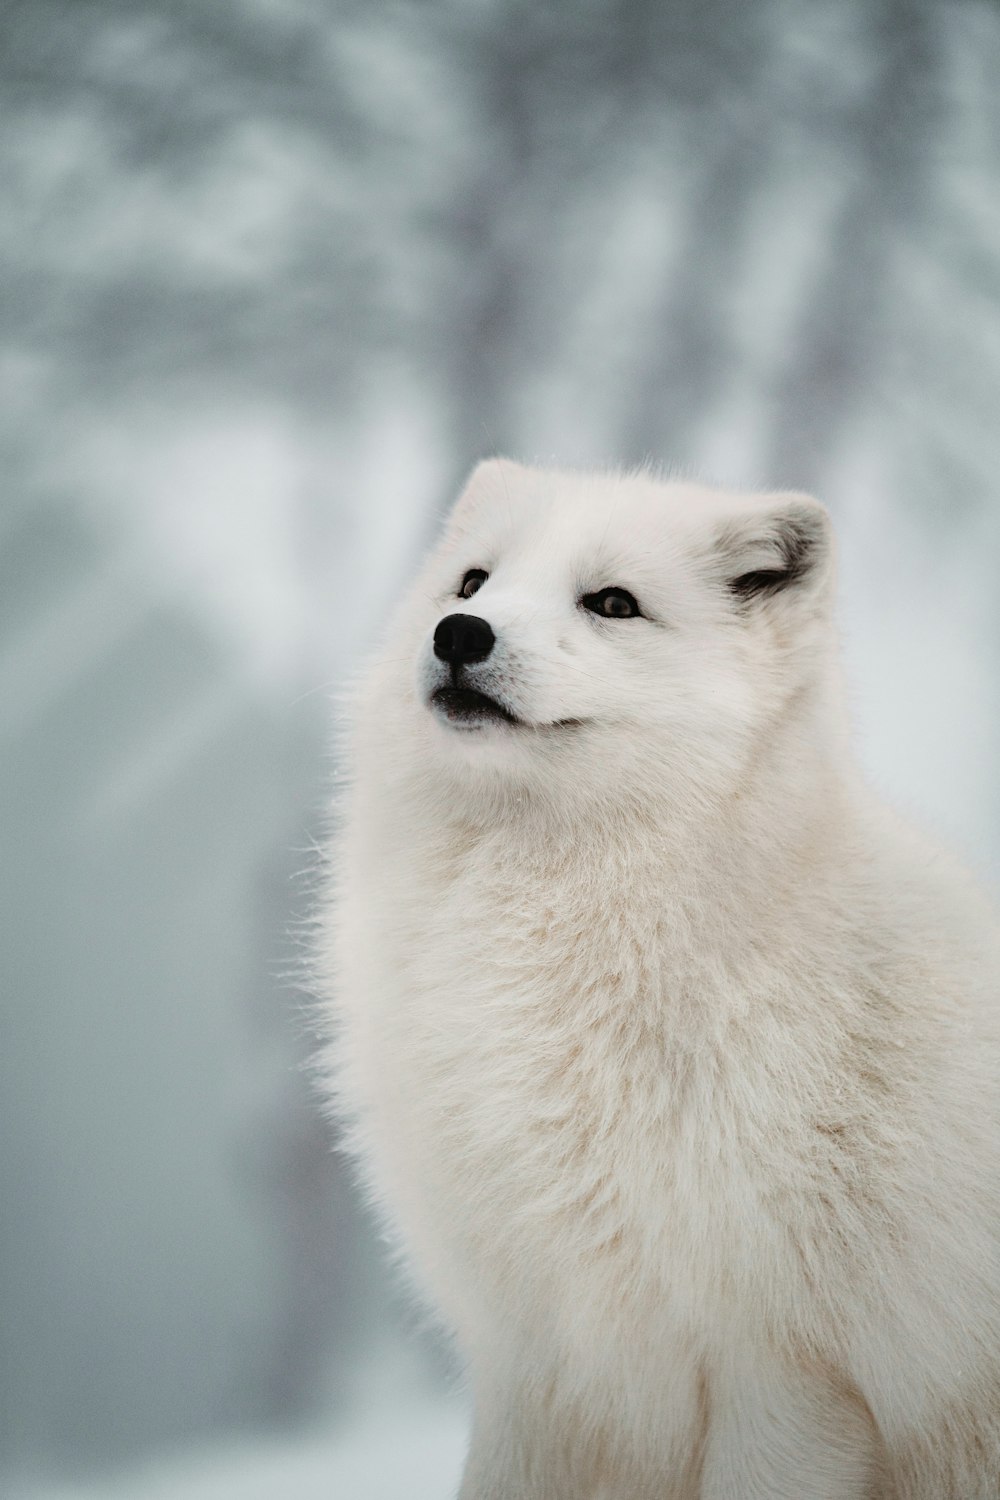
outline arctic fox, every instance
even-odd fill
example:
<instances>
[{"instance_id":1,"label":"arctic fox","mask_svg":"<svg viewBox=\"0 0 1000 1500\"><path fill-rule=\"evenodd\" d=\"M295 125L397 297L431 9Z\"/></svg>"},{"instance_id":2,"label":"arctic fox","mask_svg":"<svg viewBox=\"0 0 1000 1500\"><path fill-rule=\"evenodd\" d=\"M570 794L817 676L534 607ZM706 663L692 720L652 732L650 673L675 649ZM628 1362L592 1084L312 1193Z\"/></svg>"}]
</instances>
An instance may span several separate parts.
<instances>
[{"instance_id":1,"label":"arctic fox","mask_svg":"<svg viewBox=\"0 0 1000 1500\"><path fill-rule=\"evenodd\" d=\"M573 474L490 460L475 470L438 546L401 604L359 695L322 967L331 1015L330 1087L364 1178L425 1296L454 1332L472 1383L475 1416L460 1500L998 1500L1000 1481L1000 953L992 913L971 880L878 802L855 769L848 744L832 614L833 546L824 507L799 493L741 494L637 474Z\"/></svg>"}]
</instances>

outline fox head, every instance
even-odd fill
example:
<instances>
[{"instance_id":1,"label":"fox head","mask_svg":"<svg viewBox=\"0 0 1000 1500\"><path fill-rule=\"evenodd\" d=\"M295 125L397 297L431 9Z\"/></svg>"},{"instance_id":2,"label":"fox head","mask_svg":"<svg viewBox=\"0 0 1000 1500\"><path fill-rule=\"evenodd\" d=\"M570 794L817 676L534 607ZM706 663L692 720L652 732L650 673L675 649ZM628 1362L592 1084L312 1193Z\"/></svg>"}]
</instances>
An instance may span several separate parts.
<instances>
[{"instance_id":1,"label":"fox head","mask_svg":"<svg viewBox=\"0 0 1000 1500\"><path fill-rule=\"evenodd\" d=\"M833 548L828 514L816 500L798 493L740 493L638 473L580 473L546 470L495 458L477 466L451 512L441 537L396 613L371 680L368 704L398 755L453 796L532 795L552 799L692 796L703 802L734 795L757 759L791 727L799 738L828 741L833 659Z\"/></svg>"}]
</instances>

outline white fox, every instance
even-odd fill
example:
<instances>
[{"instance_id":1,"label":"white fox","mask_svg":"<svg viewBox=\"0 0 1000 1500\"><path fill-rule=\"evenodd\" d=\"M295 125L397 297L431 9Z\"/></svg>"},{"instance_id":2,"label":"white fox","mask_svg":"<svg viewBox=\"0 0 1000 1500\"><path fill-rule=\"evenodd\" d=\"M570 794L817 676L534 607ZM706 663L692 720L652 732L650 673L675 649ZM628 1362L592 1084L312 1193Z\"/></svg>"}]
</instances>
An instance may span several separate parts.
<instances>
[{"instance_id":1,"label":"white fox","mask_svg":"<svg viewBox=\"0 0 1000 1500\"><path fill-rule=\"evenodd\" d=\"M471 1379L475 1417L461 1500L998 1500L1000 1489L1000 954L995 920L972 880L877 801L850 758L832 617L833 565L829 518L819 502L798 494L741 494L637 474L573 474L491 460L475 470L440 542L400 606L359 693L321 967L331 1015L330 1087L364 1179L426 1297L454 1333Z\"/></svg>"}]
</instances>

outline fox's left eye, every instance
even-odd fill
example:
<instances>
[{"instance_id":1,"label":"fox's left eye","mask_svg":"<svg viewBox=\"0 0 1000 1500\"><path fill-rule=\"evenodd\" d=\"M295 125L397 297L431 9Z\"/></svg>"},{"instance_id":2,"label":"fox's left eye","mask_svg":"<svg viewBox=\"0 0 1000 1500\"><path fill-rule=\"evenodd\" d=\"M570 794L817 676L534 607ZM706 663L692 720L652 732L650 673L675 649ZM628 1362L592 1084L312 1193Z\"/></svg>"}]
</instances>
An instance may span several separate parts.
<instances>
[{"instance_id":1,"label":"fox's left eye","mask_svg":"<svg viewBox=\"0 0 1000 1500\"><path fill-rule=\"evenodd\" d=\"M642 613L634 596L624 589L610 587L582 597L581 602L584 607L599 616L622 619L638 616Z\"/></svg>"}]
</instances>

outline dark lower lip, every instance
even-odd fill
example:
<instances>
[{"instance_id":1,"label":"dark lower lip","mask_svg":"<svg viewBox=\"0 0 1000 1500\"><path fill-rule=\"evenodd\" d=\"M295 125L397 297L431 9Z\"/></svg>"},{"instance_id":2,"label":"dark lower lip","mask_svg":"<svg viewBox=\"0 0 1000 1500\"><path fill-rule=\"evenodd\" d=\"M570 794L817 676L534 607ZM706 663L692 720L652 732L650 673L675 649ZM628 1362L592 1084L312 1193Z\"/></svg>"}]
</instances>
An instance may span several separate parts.
<instances>
[{"instance_id":1,"label":"dark lower lip","mask_svg":"<svg viewBox=\"0 0 1000 1500\"><path fill-rule=\"evenodd\" d=\"M432 694L431 703L452 722L468 727L489 723L501 723L519 725L523 722L496 700L483 693L471 689L452 687L441 687Z\"/></svg>"},{"instance_id":2,"label":"dark lower lip","mask_svg":"<svg viewBox=\"0 0 1000 1500\"><path fill-rule=\"evenodd\" d=\"M587 720L569 718L538 724L529 724L517 717L503 705L485 694L470 689L446 688L437 689L431 696L430 703L452 723L463 728L473 728L488 724L508 724L525 730L530 729L540 732L558 729L575 729L582 726Z\"/></svg>"}]
</instances>

